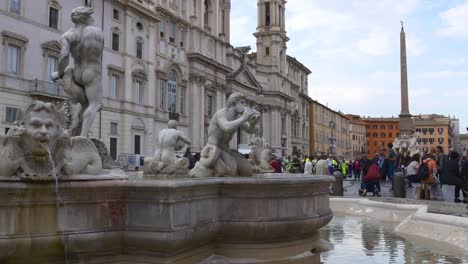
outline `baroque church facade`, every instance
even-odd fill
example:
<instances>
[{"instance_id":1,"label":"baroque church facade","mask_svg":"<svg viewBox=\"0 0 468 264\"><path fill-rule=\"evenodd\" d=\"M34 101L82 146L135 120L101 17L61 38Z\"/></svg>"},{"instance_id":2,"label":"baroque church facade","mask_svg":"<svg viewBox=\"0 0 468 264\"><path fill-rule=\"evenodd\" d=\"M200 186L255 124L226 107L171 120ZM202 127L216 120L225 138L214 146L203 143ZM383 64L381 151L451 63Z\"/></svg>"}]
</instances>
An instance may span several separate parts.
<instances>
[{"instance_id":1,"label":"baroque church facade","mask_svg":"<svg viewBox=\"0 0 468 264\"><path fill-rule=\"evenodd\" d=\"M285 0L258 0L258 21L257 30L254 34L257 40L257 52L250 52L250 47L233 47L230 43L230 0L0 0L0 31L2 43L0 55L0 129L6 133L21 114L21 109L35 99L46 101L60 101L66 98L61 86L51 81L50 74L56 70L60 47L57 41L62 33L73 27L70 17L71 9L84 4L94 9L94 24L103 30L104 37L103 68L103 99L102 108L94 123L90 137L99 138L105 143L114 158L121 153L130 153L151 156L154 151L154 141L159 131L167 127L167 122L171 119L178 120L180 130L184 131L192 141L191 151L199 152L208 140L206 132L212 115L226 104L227 97L233 92L240 92L247 95L251 105L263 113L258 131L254 136L239 131L230 144L234 149L240 144L248 144L252 137L259 136L270 142L277 152L285 154L309 154L309 102L307 77L312 72L296 59L287 55L287 37L285 29Z\"/></svg>"}]
</instances>

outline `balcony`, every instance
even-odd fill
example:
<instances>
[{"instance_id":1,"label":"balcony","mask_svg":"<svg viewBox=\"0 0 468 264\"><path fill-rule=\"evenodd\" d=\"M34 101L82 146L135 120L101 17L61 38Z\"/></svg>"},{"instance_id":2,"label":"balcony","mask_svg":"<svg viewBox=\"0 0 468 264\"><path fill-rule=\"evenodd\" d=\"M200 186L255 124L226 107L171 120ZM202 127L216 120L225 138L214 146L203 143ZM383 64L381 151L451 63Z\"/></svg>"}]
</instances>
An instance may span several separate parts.
<instances>
[{"instance_id":1,"label":"balcony","mask_svg":"<svg viewBox=\"0 0 468 264\"><path fill-rule=\"evenodd\" d=\"M54 83L42 81L37 79L35 80L30 80L29 83L29 94L34 97L42 97L58 99L66 99L67 95L65 93L62 85L58 83Z\"/></svg>"},{"instance_id":2,"label":"balcony","mask_svg":"<svg viewBox=\"0 0 468 264\"><path fill-rule=\"evenodd\" d=\"M171 112L169 112L169 120L174 120L179 121L179 113Z\"/></svg>"}]
</instances>

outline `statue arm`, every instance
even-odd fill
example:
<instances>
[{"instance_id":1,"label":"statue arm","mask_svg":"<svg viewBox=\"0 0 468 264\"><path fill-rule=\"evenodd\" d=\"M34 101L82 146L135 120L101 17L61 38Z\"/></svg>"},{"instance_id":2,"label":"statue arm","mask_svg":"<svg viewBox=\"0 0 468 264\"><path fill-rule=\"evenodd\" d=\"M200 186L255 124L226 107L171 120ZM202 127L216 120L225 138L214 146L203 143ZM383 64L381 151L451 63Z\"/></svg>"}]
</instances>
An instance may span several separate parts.
<instances>
[{"instance_id":1,"label":"statue arm","mask_svg":"<svg viewBox=\"0 0 468 264\"><path fill-rule=\"evenodd\" d=\"M60 55L58 61L58 76L54 76L53 78L56 77L57 79L63 77L65 70L69 63L70 48L70 44L68 39L66 33L60 38L61 50Z\"/></svg>"},{"instance_id":2,"label":"statue arm","mask_svg":"<svg viewBox=\"0 0 468 264\"><path fill-rule=\"evenodd\" d=\"M190 145L191 145L191 140L187 137L181 132L179 135L179 139L183 141L185 144Z\"/></svg>"},{"instance_id":3,"label":"statue arm","mask_svg":"<svg viewBox=\"0 0 468 264\"><path fill-rule=\"evenodd\" d=\"M232 121L228 121L224 116L217 116L213 118L217 118L217 122L222 131L226 133L234 133L237 129L238 127L242 126L243 123L246 122L246 118L243 116L239 117L239 118Z\"/></svg>"}]
</instances>

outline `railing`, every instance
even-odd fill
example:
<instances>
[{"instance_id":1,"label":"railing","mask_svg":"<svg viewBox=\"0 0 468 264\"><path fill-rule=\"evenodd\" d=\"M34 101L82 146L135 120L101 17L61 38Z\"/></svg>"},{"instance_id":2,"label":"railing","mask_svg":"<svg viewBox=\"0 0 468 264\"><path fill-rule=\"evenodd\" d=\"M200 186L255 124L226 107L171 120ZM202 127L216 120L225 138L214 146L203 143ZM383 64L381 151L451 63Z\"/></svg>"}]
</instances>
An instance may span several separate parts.
<instances>
[{"instance_id":1,"label":"railing","mask_svg":"<svg viewBox=\"0 0 468 264\"><path fill-rule=\"evenodd\" d=\"M179 121L179 113L171 112L169 112L169 118L170 120L174 120Z\"/></svg>"},{"instance_id":2,"label":"railing","mask_svg":"<svg viewBox=\"0 0 468 264\"><path fill-rule=\"evenodd\" d=\"M66 97L64 90L62 85L58 83L47 82L35 79L36 80L30 81L30 88L29 90L31 95L39 95L57 97Z\"/></svg>"},{"instance_id":3,"label":"railing","mask_svg":"<svg viewBox=\"0 0 468 264\"><path fill-rule=\"evenodd\" d=\"M0 86L5 88L23 92L32 95L39 95L53 97L65 98L66 96L64 91L63 86L57 83L52 83L36 79L34 80L27 79L23 79L19 77L6 74L0 74Z\"/></svg>"}]
</instances>

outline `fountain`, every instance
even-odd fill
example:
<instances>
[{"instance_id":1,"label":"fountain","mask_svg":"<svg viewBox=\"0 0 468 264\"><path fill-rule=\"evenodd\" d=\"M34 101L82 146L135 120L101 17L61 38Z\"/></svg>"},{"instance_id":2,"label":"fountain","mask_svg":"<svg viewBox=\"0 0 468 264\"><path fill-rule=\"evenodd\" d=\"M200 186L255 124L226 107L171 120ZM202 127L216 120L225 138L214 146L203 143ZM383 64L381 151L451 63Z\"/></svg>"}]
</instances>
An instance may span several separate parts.
<instances>
[{"instance_id":1,"label":"fountain","mask_svg":"<svg viewBox=\"0 0 468 264\"><path fill-rule=\"evenodd\" d=\"M189 172L186 159L177 157L174 152L190 142L176 127L176 123L170 121L167 129L161 131L157 139L155 155L146 161L145 174L141 179L129 178L119 169L103 169L103 144L94 144L87 136L101 102L101 58L103 41L102 32L92 25L91 8L80 7L72 10L71 18L78 30L73 29L63 34L60 40L62 49L58 64L58 71L52 74L53 80L62 81L69 98L63 105L35 101L27 108L23 117L7 136L0 136L0 263L258 263L320 263L320 251L331 247L319 237L318 230L331 220L332 213L329 207L329 187L332 177L326 176L309 177L301 175L255 174L251 164L236 151L229 149L229 142L238 128L253 134L260 116L257 111L247 106L246 97L239 93L232 93L225 108L218 110L211 121L208 131L208 143L203 149L200 162ZM268 150L259 152L258 165L268 169L263 162ZM74 59L75 67L68 66L70 54ZM83 63L92 69L81 67ZM76 76L87 77L80 80Z\"/></svg>"}]
</instances>

